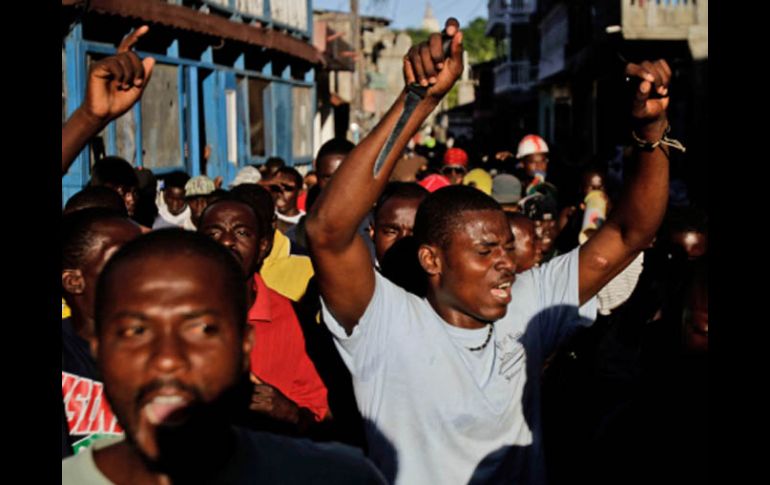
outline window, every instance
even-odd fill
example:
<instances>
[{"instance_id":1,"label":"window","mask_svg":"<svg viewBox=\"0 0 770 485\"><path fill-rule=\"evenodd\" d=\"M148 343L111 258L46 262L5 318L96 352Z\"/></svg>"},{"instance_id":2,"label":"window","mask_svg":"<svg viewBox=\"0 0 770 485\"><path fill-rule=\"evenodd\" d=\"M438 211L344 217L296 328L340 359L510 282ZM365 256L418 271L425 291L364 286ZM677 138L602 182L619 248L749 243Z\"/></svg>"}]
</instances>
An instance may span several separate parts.
<instances>
[{"instance_id":1,"label":"window","mask_svg":"<svg viewBox=\"0 0 770 485\"><path fill-rule=\"evenodd\" d=\"M237 164L238 157L237 116L237 107L236 90L227 89L225 93L226 123L227 131L227 160L232 163Z\"/></svg>"},{"instance_id":2,"label":"window","mask_svg":"<svg viewBox=\"0 0 770 485\"><path fill-rule=\"evenodd\" d=\"M151 169L179 167L183 165L180 136L179 75L179 67L170 65L156 64L153 71L152 80L147 86L141 100L143 165Z\"/></svg>"},{"instance_id":3,"label":"window","mask_svg":"<svg viewBox=\"0 0 770 485\"><path fill-rule=\"evenodd\" d=\"M115 121L116 129L116 154L133 165L136 165L136 119L134 109L130 109Z\"/></svg>"},{"instance_id":4,"label":"window","mask_svg":"<svg viewBox=\"0 0 770 485\"><path fill-rule=\"evenodd\" d=\"M250 151L252 156L265 156L265 133L264 110L264 93L270 82L256 78L248 78L248 111Z\"/></svg>"},{"instance_id":5,"label":"window","mask_svg":"<svg viewBox=\"0 0 770 485\"><path fill-rule=\"evenodd\" d=\"M293 133L292 148L292 154L294 159L312 156L312 120L311 116L312 110L312 92L311 88L301 87L293 87L292 90L293 113L292 118L292 129Z\"/></svg>"}]
</instances>

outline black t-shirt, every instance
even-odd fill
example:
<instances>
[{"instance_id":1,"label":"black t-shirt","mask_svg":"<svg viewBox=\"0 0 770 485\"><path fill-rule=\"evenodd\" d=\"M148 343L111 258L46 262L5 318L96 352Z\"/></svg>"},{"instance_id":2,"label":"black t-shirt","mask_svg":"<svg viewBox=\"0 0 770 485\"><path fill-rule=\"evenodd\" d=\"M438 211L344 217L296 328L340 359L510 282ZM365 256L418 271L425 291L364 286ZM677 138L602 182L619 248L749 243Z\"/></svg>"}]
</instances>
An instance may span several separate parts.
<instances>
[{"instance_id":1,"label":"black t-shirt","mask_svg":"<svg viewBox=\"0 0 770 485\"><path fill-rule=\"evenodd\" d=\"M385 481L380 472L364 456L361 450L335 442L318 443L305 439L292 439L267 433L255 432L235 427L237 434L237 444L235 453L231 456L224 470L210 482L220 484L281 483L366 484L384 484Z\"/></svg>"}]
</instances>

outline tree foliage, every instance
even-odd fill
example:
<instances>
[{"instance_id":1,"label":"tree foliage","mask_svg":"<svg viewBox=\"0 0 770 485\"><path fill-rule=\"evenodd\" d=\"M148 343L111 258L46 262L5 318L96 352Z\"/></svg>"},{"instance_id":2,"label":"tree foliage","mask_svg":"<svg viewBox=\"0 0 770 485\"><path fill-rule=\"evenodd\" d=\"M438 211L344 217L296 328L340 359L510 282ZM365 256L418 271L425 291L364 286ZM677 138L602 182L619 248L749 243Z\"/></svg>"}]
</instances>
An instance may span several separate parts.
<instances>
[{"instance_id":1,"label":"tree foliage","mask_svg":"<svg viewBox=\"0 0 770 485\"><path fill-rule=\"evenodd\" d=\"M479 17L471 21L470 25L463 27L463 41L464 47L468 54L469 62L473 64L488 61L494 59L496 54L495 49L495 43L493 39L485 35L486 25L486 19ZM428 39L430 32L421 28L416 29L405 29L405 33L410 36L413 46Z\"/></svg>"},{"instance_id":2,"label":"tree foliage","mask_svg":"<svg viewBox=\"0 0 770 485\"><path fill-rule=\"evenodd\" d=\"M478 16L468 26L463 29L463 43L464 47L468 53L469 61L473 64L484 62L494 59L496 55L494 39L485 35L487 20Z\"/></svg>"}]
</instances>

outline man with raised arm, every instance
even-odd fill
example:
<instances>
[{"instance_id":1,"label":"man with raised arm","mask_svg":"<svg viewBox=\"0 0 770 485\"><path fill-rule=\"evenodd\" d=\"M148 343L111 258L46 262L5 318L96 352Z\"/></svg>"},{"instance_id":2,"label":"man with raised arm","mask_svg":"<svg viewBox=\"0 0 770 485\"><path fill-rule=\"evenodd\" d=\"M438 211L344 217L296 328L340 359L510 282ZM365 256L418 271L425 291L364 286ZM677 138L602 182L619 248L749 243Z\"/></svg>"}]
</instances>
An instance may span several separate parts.
<instances>
[{"instance_id":1,"label":"man with raised arm","mask_svg":"<svg viewBox=\"0 0 770 485\"><path fill-rule=\"evenodd\" d=\"M392 483L545 483L539 401L539 377L543 361L577 325L590 325L597 307L592 297L650 242L662 218L668 193L667 126L667 87L671 72L664 60L626 67L626 76L639 82L633 105L634 132L639 148L635 169L624 196L603 227L583 246L540 267L515 276L514 240L502 209L493 199L465 185L444 188L430 195L419 208L414 227L420 263L428 277L427 298L421 299L390 283L373 270L364 244L355 230L382 190L403 147L462 72L462 37L457 20L449 19L444 33L451 39L450 57L444 57L441 35L432 34L428 41L412 48L403 61L407 87L375 129L349 154L309 215L307 230L323 302L323 317L352 376L359 408L367 424L369 455ZM406 108L408 118L399 121ZM377 157L386 146L384 159Z\"/></svg>"},{"instance_id":2,"label":"man with raised arm","mask_svg":"<svg viewBox=\"0 0 770 485\"><path fill-rule=\"evenodd\" d=\"M73 113L62 128L62 175L66 174L73 161L88 141L110 122L128 111L141 96L149 81L155 62L155 58L149 57L142 60L131 50L141 37L149 31L149 27L141 26L125 37L118 46L117 54L98 61L90 69L84 101Z\"/></svg>"}]
</instances>

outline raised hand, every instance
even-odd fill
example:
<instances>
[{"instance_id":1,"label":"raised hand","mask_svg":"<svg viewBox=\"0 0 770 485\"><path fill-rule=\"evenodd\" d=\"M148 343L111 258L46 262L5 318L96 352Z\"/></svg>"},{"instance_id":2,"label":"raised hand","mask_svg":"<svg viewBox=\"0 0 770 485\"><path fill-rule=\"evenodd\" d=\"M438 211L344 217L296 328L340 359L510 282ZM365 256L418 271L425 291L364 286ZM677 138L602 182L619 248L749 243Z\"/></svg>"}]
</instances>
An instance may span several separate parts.
<instances>
[{"instance_id":1,"label":"raised hand","mask_svg":"<svg viewBox=\"0 0 770 485\"><path fill-rule=\"evenodd\" d=\"M98 61L91 68L88 81L85 99L82 108L87 114L102 123L107 123L125 113L140 98L150 79L155 62L154 58L150 57L140 60L136 53L131 50L140 38L150 30L147 26L141 26L126 36L120 43L117 54Z\"/></svg>"},{"instance_id":2,"label":"raised hand","mask_svg":"<svg viewBox=\"0 0 770 485\"><path fill-rule=\"evenodd\" d=\"M637 78L642 81L638 83L634 95L631 113L640 136L650 135L659 139L667 125L666 113L670 100L668 93L668 87L672 73L670 68L665 60L661 59L656 61L645 61L640 64L629 63L626 67L626 75L630 78Z\"/></svg>"},{"instance_id":3,"label":"raised hand","mask_svg":"<svg viewBox=\"0 0 770 485\"><path fill-rule=\"evenodd\" d=\"M441 98L448 92L463 72L463 62L462 33L459 28L459 22L454 18L450 18L446 21L445 34L451 38L450 51L450 56L446 57L442 44L442 35L438 33L431 34L428 40L412 47L404 58L404 66L403 71L406 84L416 83L423 87L429 87L427 95L436 98Z\"/></svg>"}]
</instances>

